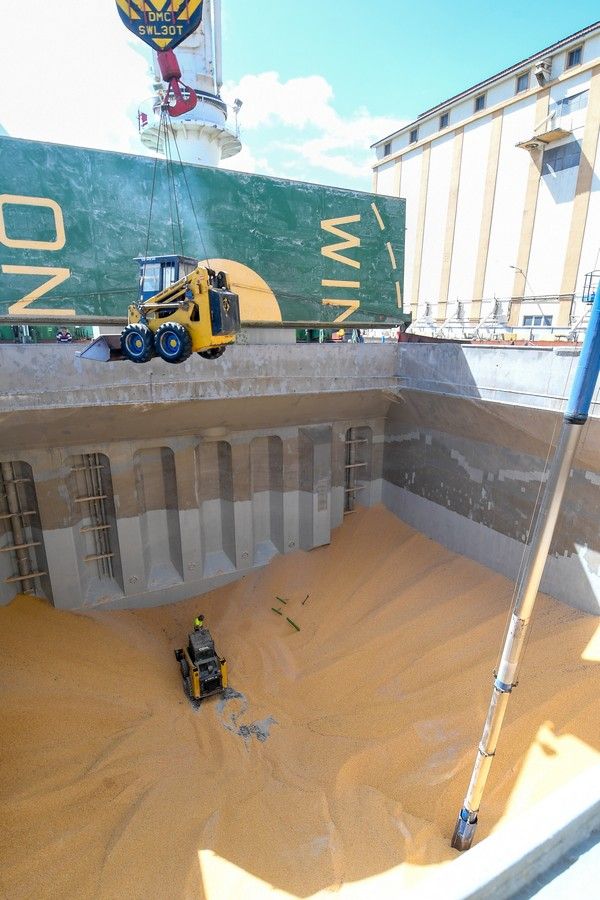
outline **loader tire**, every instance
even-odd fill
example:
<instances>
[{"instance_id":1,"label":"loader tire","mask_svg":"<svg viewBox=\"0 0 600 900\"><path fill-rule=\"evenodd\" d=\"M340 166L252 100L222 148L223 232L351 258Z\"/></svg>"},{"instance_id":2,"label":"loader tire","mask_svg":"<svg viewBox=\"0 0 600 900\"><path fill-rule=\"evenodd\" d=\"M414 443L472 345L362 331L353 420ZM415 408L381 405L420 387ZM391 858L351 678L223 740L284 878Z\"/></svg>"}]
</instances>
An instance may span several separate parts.
<instances>
[{"instance_id":1,"label":"loader tire","mask_svg":"<svg viewBox=\"0 0 600 900\"><path fill-rule=\"evenodd\" d=\"M179 323L174 322L170 323L165 323L156 330L154 338L154 346L157 354L165 361L171 363L180 363L188 359L192 352L192 339L185 327Z\"/></svg>"},{"instance_id":2,"label":"loader tire","mask_svg":"<svg viewBox=\"0 0 600 900\"><path fill-rule=\"evenodd\" d=\"M206 359L212 360L216 359L220 357L224 354L226 347L221 345L220 347L215 347L208 350L202 351L198 351L198 355Z\"/></svg>"},{"instance_id":3,"label":"loader tire","mask_svg":"<svg viewBox=\"0 0 600 900\"><path fill-rule=\"evenodd\" d=\"M135 324L131 323L126 326L121 333L120 340L121 350L125 358L135 363L145 363L155 356L153 335L148 326L139 323Z\"/></svg>"}]
</instances>

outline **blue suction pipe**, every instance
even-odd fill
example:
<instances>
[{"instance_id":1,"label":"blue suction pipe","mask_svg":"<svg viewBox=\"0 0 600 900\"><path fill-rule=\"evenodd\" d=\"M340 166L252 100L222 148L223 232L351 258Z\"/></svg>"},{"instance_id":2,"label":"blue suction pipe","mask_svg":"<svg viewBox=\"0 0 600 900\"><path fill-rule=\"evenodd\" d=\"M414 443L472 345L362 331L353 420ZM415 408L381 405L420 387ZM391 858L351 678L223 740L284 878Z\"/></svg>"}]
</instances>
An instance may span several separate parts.
<instances>
[{"instance_id":1,"label":"blue suction pipe","mask_svg":"<svg viewBox=\"0 0 600 900\"><path fill-rule=\"evenodd\" d=\"M586 334L565 413L559 440L533 530L531 541L527 548L522 575L518 583L516 597L497 672L493 684L493 691L469 786L457 820L451 843L452 848L462 851L470 849L476 829L481 800L496 748L510 694L517 683L517 671L524 648L532 614L566 487L580 437L587 419L600 368L600 289L597 289Z\"/></svg>"}]
</instances>

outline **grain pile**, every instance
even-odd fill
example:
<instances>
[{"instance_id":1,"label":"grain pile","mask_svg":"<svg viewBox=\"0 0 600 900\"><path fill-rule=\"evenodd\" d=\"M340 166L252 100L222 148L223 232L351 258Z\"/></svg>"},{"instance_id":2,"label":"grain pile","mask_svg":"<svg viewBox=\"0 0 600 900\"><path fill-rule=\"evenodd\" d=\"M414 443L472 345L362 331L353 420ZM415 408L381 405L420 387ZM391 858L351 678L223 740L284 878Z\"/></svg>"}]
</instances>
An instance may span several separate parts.
<instances>
[{"instance_id":1,"label":"grain pile","mask_svg":"<svg viewBox=\"0 0 600 900\"><path fill-rule=\"evenodd\" d=\"M277 558L265 569L197 600L151 610L70 614L23 596L0 611L2 734L3 753L0 775L2 818L0 885L8 898L223 898L310 895L329 888L350 896L378 895L376 876L396 866L396 889L409 885L455 855L448 842L466 786L489 697L491 677L512 593L510 581L452 553L377 508L350 516L329 548ZM589 651L599 621L541 597L519 689L513 697L485 799L478 840L502 820L598 760L600 664ZM183 644L196 612L204 612L218 649L229 659L231 685L243 696L222 703L212 699L195 712L184 698L172 649ZM284 617L271 612L278 596L287 600Z\"/></svg>"}]
</instances>

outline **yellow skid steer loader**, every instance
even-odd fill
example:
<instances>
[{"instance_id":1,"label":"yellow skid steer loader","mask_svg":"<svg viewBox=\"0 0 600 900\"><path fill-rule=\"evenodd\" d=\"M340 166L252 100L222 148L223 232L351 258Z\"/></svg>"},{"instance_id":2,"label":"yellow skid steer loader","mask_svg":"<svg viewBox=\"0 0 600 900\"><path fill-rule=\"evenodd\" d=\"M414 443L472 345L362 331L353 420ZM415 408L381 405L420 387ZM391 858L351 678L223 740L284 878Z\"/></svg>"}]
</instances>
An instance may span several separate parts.
<instances>
[{"instance_id":1,"label":"yellow skid steer loader","mask_svg":"<svg viewBox=\"0 0 600 900\"><path fill-rule=\"evenodd\" d=\"M218 358L235 339L240 329L239 296L231 292L226 272L216 272L209 268L199 265L156 293L152 293L152 269L158 269L164 284L166 272L179 274L179 267L175 270L175 262L184 263L184 258L170 257L155 257L142 260L141 296L139 302L128 308L128 324L121 333L120 344L123 356L133 362L140 363L146 362L156 355L170 363L181 363L195 351L208 360Z\"/></svg>"},{"instance_id":2,"label":"yellow skid steer loader","mask_svg":"<svg viewBox=\"0 0 600 900\"><path fill-rule=\"evenodd\" d=\"M179 663L185 692L194 705L207 697L221 692L227 688L228 681L227 664L226 660L218 656L215 647L214 642L208 629L204 627L196 627L194 631L189 634L187 647L175 650L175 656Z\"/></svg>"}]
</instances>

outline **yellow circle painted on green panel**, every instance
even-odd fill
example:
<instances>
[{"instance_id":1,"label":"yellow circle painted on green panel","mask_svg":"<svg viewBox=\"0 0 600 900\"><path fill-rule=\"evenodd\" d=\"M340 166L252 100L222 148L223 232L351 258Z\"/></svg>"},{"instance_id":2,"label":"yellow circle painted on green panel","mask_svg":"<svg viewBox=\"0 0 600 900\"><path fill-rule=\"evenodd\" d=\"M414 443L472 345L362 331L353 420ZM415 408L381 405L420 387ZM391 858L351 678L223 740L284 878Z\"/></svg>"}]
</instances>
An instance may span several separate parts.
<instances>
[{"instance_id":1,"label":"yellow circle painted on green panel","mask_svg":"<svg viewBox=\"0 0 600 900\"><path fill-rule=\"evenodd\" d=\"M282 322L282 315L278 302L274 293L265 280L256 272L246 265L234 260L222 259L200 260L200 265L207 266L218 271L226 271L232 290L239 295L240 305L240 315L242 322Z\"/></svg>"}]
</instances>

